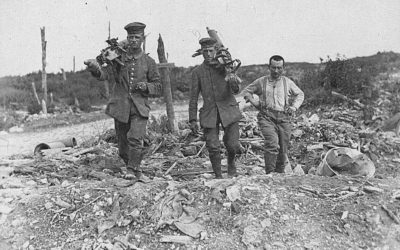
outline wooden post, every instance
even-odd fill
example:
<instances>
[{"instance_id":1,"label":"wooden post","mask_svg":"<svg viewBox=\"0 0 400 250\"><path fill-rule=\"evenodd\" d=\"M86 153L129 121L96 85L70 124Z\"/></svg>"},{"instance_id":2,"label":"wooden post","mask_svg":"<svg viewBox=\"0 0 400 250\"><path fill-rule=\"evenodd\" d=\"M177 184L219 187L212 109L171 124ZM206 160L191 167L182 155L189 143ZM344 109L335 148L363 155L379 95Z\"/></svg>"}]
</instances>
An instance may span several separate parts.
<instances>
[{"instance_id":1,"label":"wooden post","mask_svg":"<svg viewBox=\"0 0 400 250\"><path fill-rule=\"evenodd\" d=\"M34 95L37 102L40 107L41 104L37 94L35 84L36 83L32 82L32 86Z\"/></svg>"},{"instance_id":2,"label":"wooden post","mask_svg":"<svg viewBox=\"0 0 400 250\"><path fill-rule=\"evenodd\" d=\"M41 29L41 33L42 51L42 87L44 94L44 100L46 104L47 102L47 84L46 65L46 48L47 42L45 39L45 27L44 27L42 28ZM45 112L45 110L41 110L43 111L44 114Z\"/></svg>"},{"instance_id":3,"label":"wooden post","mask_svg":"<svg viewBox=\"0 0 400 250\"><path fill-rule=\"evenodd\" d=\"M106 80L104 82L105 91L105 95L108 101L110 95L109 88L109 82L110 81ZM110 28L110 22L109 20L108 27L108 39L111 39Z\"/></svg>"},{"instance_id":4,"label":"wooden post","mask_svg":"<svg viewBox=\"0 0 400 250\"><path fill-rule=\"evenodd\" d=\"M110 22L109 20L108 27L108 39L112 38L111 37L110 32Z\"/></svg>"},{"instance_id":5,"label":"wooden post","mask_svg":"<svg viewBox=\"0 0 400 250\"><path fill-rule=\"evenodd\" d=\"M170 79L169 72L169 67L173 66L173 64L168 64L167 61L165 54L164 44L162 38L160 33L158 41L158 46L157 51L160 64L158 64L161 76L161 81L163 85L163 91L164 99L166 103L166 108L168 119L169 124L169 128L171 132L178 132L178 125L175 121L175 117L174 112L172 95Z\"/></svg>"}]
</instances>

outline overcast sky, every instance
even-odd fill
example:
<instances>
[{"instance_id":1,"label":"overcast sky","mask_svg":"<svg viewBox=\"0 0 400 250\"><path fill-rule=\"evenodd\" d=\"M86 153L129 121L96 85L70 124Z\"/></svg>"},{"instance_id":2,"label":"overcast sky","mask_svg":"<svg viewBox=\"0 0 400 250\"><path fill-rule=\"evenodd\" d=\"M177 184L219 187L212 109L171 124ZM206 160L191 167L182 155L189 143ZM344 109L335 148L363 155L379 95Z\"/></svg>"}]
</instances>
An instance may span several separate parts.
<instances>
[{"instance_id":1,"label":"overcast sky","mask_svg":"<svg viewBox=\"0 0 400 250\"><path fill-rule=\"evenodd\" d=\"M158 61L156 51L158 34L161 33L169 56L169 62L173 62L178 66L189 66L201 63L202 57L192 58L191 56L198 47L198 38L207 36L206 26L218 31L224 43L228 47L234 58L239 58L244 65L265 63L272 54L282 54L288 62L319 62L319 57L334 56L339 53L347 57L366 56L382 51L400 52L400 0L250 0L244 1L230 0L88 0L0 0L1 59L0 76L25 74L41 69L41 46L40 27L46 26L47 54L47 72L59 72L61 67L68 71L73 68L73 56L76 56L76 71L84 68L83 61L88 58L94 58L106 45L105 41L108 35L108 22L111 21L111 36L125 39L126 33L123 27L129 22L140 21L147 25L145 32L148 36L146 48L152 57Z\"/></svg>"}]
</instances>

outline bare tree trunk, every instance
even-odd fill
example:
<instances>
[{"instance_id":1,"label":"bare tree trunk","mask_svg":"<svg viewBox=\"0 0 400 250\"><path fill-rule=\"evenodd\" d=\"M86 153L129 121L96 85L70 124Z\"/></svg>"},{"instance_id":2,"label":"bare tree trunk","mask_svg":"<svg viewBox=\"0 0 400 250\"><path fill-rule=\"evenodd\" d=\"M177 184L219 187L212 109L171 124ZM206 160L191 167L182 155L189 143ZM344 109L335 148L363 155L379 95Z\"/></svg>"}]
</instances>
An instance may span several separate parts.
<instances>
[{"instance_id":1,"label":"bare tree trunk","mask_svg":"<svg viewBox=\"0 0 400 250\"><path fill-rule=\"evenodd\" d=\"M47 110L46 101L45 103L44 99L42 99L42 104L41 102L42 106L42 110L43 114L47 114Z\"/></svg>"},{"instance_id":2,"label":"bare tree trunk","mask_svg":"<svg viewBox=\"0 0 400 250\"><path fill-rule=\"evenodd\" d=\"M32 86L34 95L37 102L40 107L41 104L37 94L35 84L36 83L32 82Z\"/></svg>"},{"instance_id":3,"label":"bare tree trunk","mask_svg":"<svg viewBox=\"0 0 400 250\"><path fill-rule=\"evenodd\" d=\"M50 105L53 105L54 103L53 94L54 93L50 92Z\"/></svg>"},{"instance_id":4,"label":"bare tree trunk","mask_svg":"<svg viewBox=\"0 0 400 250\"><path fill-rule=\"evenodd\" d=\"M63 84L65 84L66 80L67 80L65 70L62 68L61 68L63 80Z\"/></svg>"},{"instance_id":5,"label":"bare tree trunk","mask_svg":"<svg viewBox=\"0 0 400 250\"><path fill-rule=\"evenodd\" d=\"M143 51L146 52L146 39L147 35L144 36L143 45Z\"/></svg>"},{"instance_id":6,"label":"bare tree trunk","mask_svg":"<svg viewBox=\"0 0 400 250\"><path fill-rule=\"evenodd\" d=\"M107 80L104 81L105 95L108 100L110 95L109 88L109 81ZM108 40L112 39L111 38L110 22L109 20L108 25Z\"/></svg>"},{"instance_id":7,"label":"bare tree trunk","mask_svg":"<svg viewBox=\"0 0 400 250\"><path fill-rule=\"evenodd\" d=\"M73 73L75 73L75 56L73 56Z\"/></svg>"},{"instance_id":8,"label":"bare tree trunk","mask_svg":"<svg viewBox=\"0 0 400 250\"><path fill-rule=\"evenodd\" d=\"M170 79L168 66L162 66L160 65L161 80L163 85L163 91L164 99L166 103L166 108L168 119L169 124L169 128L171 132L177 132L178 128L177 123L175 125L175 119L172 96ZM158 46L157 51L160 64L165 64L167 63L167 59L165 55L165 54L164 44L160 33L158 41Z\"/></svg>"},{"instance_id":9,"label":"bare tree trunk","mask_svg":"<svg viewBox=\"0 0 400 250\"><path fill-rule=\"evenodd\" d=\"M41 34L42 52L42 89L43 89L45 105L43 106L46 106L48 98L47 97L47 83L46 64L46 48L47 42L45 39L45 27L44 27L42 28L41 29ZM47 110L45 110L42 108L43 113L47 113Z\"/></svg>"}]
</instances>

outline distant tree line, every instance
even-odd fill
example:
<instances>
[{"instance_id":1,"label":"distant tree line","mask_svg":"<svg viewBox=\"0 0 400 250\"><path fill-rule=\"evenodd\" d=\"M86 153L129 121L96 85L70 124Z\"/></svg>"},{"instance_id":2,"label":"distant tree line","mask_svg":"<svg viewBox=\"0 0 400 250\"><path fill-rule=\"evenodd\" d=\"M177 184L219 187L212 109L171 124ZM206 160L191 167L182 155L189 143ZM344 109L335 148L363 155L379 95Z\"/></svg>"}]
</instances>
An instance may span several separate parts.
<instances>
[{"instance_id":1,"label":"distant tree line","mask_svg":"<svg viewBox=\"0 0 400 250\"><path fill-rule=\"evenodd\" d=\"M400 54L389 52L383 52L372 56L349 59L339 55L334 58L321 59L321 63L317 64L305 63L286 63L286 75L293 79L305 93L306 99L306 104L313 105L331 101L326 95L332 90L343 93L352 98L362 97L365 93L364 89L371 86L374 77L380 74L400 67ZM89 111L91 106L107 103L106 91L104 85L91 76L86 70L76 72L66 72L64 81L62 72L56 74L52 73L47 74L48 93L53 93L54 103L49 102L48 106L60 103L68 105L74 105L77 99L81 110ZM43 94L41 87L41 71L21 76L9 76L0 78L0 105L6 109L26 107L33 113L39 112L40 108L35 100L32 89L32 82L34 82L40 99ZM174 100L184 100L188 98L190 80L193 67L176 67L170 70L171 85ZM237 73L243 80L242 89L259 77L268 74L268 64L242 66ZM373 92L370 97L375 97Z\"/></svg>"}]
</instances>

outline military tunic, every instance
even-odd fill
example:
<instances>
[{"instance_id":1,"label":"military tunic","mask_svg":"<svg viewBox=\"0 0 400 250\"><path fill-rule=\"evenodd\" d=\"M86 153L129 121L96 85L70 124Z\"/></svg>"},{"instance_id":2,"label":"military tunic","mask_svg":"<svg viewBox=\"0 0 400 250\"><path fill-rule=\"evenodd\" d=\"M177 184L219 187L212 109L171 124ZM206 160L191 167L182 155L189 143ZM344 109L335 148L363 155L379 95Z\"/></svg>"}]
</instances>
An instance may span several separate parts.
<instances>
[{"instance_id":1,"label":"military tunic","mask_svg":"<svg viewBox=\"0 0 400 250\"><path fill-rule=\"evenodd\" d=\"M155 62L149 55L142 53L137 57L130 57L126 54L123 55L122 60L126 66L121 66L117 64L109 66L100 70L99 80L107 80L111 83L110 90L110 99L105 113L123 123L127 123L129 119L132 101L141 117L148 117L150 109L148 98L149 96L154 97L160 96L162 92L159 73ZM132 90L133 84L146 81L148 90L146 94L139 91Z\"/></svg>"},{"instance_id":2,"label":"military tunic","mask_svg":"<svg viewBox=\"0 0 400 250\"><path fill-rule=\"evenodd\" d=\"M224 136L223 140L228 152L233 154L239 150L240 146L238 141L239 137L239 129L238 122L242 117L239 107L234 95L239 92L238 86L234 87L225 81L225 72L203 62L203 63L194 69L192 73L192 77L190 89L189 116L189 121L197 121L198 99L200 92L203 98L203 106L199 112L200 124L204 129L207 148L210 152L219 152L220 148L219 137L219 125L221 124L224 130Z\"/></svg>"},{"instance_id":3,"label":"military tunic","mask_svg":"<svg viewBox=\"0 0 400 250\"><path fill-rule=\"evenodd\" d=\"M128 165L128 161L138 161L134 164L137 166L140 165L140 158L136 152L142 152L144 148L143 140L146 136L146 127L149 115L150 107L148 99L150 97L160 96L162 92L159 73L155 61L145 53L141 52L138 56L130 56L127 54L123 54L121 60L124 64L124 67L118 64L110 65L102 69L95 75L100 80L108 80L110 83L110 99L104 112L115 119L115 127L118 140L119 155ZM134 85L140 82L145 82L147 87L147 91L134 90Z\"/></svg>"},{"instance_id":4,"label":"military tunic","mask_svg":"<svg viewBox=\"0 0 400 250\"><path fill-rule=\"evenodd\" d=\"M203 62L202 64L195 68L192 73L189 108L189 121L197 120L198 101L199 93L201 93L203 100L203 107L199 110L200 125L205 128L212 128L216 127L217 121L217 114L219 113L221 122L224 128L232 123L237 122L242 118L238 103L233 95L238 93L233 93L230 85L224 80L225 76L224 72Z\"/></svg>"}]
</instances>

